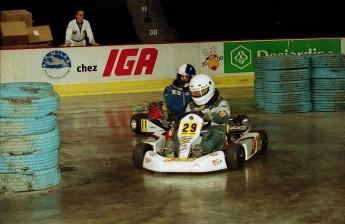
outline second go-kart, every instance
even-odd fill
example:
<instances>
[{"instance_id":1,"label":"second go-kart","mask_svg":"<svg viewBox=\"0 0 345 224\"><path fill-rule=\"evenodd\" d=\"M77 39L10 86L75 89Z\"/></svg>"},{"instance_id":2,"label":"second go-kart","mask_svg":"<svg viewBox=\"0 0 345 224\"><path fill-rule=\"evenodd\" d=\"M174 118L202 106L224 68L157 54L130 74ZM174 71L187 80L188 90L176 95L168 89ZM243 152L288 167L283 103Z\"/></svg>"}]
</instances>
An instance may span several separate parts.
<instances>
[{"instance_id":1,"label":"second go-kart","mask_svg":"<svg viewBox=\"0 0 345 224\"><path fill-rule=\"evenodd\" d=\"M224 133L224 143L222 149L210 153L197 158L193 158L192 150L195 145L201 142L203 132L202 127L209 124L203 120L202 115L195 113L187 113L181 120L177 130L180 143L176 158L168 158L163 149L167 140L169 130L154 132L145 142L139 143L134 148L132 157L134 164L137 168L142 168L157 172L207 172L227 169L234 170L238 170L242 168L245 162L257 154L265 154L268 144L268 137L266 131L262 130L252 131L250 123L247 115L243 114L236 117L231 117L226 125Z\"/></svg>"},{"instance_id":2,"label":"second go-kart","mask_svg":"<svg viewBox=\"0 0 345 224\"><path fill-rule=\"evenodd\" d=\"M164 101L159 101L157 102L151 102L146 106L135 106L135 110L140 113L133 114L130 120L130 126L132 131L136 134L151 134L158 131L163 131L171 128L171 126L176 124L176 118L173 113L169 112Z\"/></svg>"}]
</instances>

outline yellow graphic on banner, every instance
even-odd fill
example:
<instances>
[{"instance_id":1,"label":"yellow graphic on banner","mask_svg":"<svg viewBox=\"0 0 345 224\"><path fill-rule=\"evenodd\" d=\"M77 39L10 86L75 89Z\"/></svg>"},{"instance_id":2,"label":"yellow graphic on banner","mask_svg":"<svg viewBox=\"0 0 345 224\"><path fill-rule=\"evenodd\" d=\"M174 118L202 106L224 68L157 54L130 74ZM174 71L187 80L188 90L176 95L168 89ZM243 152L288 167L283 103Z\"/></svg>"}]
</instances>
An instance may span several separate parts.
<instances>
[{"instance_id":1,"label":"yellow graphic on banner","mask_svg":"<svg viewBox=\"0 0 345 224\"><path fill-rule=\"evenodd\" d=\"M183 135L195 135L197 130L198 124L197 122L184 122L182 125L181 132L179 132Z\"/></svg>"}]
</instances>

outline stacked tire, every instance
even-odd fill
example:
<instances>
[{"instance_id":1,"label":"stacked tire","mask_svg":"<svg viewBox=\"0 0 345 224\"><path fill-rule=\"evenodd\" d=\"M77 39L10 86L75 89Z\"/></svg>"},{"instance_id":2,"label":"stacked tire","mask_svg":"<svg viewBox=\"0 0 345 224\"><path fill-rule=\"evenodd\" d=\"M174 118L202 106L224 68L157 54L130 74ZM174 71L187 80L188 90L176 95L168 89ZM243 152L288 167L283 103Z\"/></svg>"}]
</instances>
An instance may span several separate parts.
<instances>
[{"instance_id":1,"label":"stacked tire","mask_svg":"<svg viewBox=\"0 0 345 224\"><path fill-rule=\"evenodd\" d=\"M254 63L255 74L254 77L254 92L255 104L257 108L263 109L264 107L264 103L262 87L263 78L264 72L261 68L259 60L256 60Z\"/></svg>"},{"instance_id":2,"label":"stacked tire","mask_svg":"<svg viewBox=\"0 0 345 224\"><path fill-rule=\"evenodd\" d=\"M312 101L313 111L329 112L340 111L345 111L345 54L321 54L319 55L314 55L310 56L311 82L311 87Z\"/></svg>"},{"instance_id":3,"label":"stacked tire","mask_svg":"<svg viewBox=\"0 0 345 224\"><path fill-rule=\"evenodd\" d=\"M15 192L32 191L46 189L57 185L61 179L60 169L58 163L58 151L60 140L59 129L56 116L59 109L59 95L53 89L51 83L37 82L15 82L13 83L0 83L0 192Z\"/></svg>"},{"instance_id":4,"label":"stacked tire","mask_svg":"<svg viewBox=\"0 0 345 224\"><path fill-rule=\"evenodd\" d=\"M269 56L259 57L255 59L255 79L260 81L254 81L254 86L256 102L258 108L263 108L266 112L275 113L292 113L307 112L312 110L312 106L310 86L310 79L309 58L304 56L288 55L282 56Z\"/></svg>"}]
</instances>

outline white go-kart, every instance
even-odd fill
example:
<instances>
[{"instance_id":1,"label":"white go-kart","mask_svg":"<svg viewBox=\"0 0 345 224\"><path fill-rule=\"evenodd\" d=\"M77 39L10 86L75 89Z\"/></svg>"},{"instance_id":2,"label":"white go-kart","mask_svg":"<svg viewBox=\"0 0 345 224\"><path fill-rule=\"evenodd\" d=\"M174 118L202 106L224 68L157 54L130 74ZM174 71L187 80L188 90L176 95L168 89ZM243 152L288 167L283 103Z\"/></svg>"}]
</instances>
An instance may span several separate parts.
<instances>
[{"instance_id":1,"label":"white go-kart","mask_svg":"<svg viewBox=\"0 0 345 224\"><path fill-rule=\"evenodd\" d=\"M224 133L224 143L222 149L210 153L194 159L192 152L193 147L201 142L203 135L203 126L211 124L204 121L201 114L189 113L182 118L178 127L178 138L180 142L176 157L172 158L168 158L164 152L164 148L169 130L155 132L143 142L136 145L134 149L132 157L134 164L137 168L142 168L153 171L158 172L208 172L226 169L234 170L238 170L242 168L245 162L257 154L265 154L268 144L268 137L266 131L263 130L251 131L251 126L247 115L243 114L236 117L231 118L227 124Z\"/></svg>"}]
</instances>

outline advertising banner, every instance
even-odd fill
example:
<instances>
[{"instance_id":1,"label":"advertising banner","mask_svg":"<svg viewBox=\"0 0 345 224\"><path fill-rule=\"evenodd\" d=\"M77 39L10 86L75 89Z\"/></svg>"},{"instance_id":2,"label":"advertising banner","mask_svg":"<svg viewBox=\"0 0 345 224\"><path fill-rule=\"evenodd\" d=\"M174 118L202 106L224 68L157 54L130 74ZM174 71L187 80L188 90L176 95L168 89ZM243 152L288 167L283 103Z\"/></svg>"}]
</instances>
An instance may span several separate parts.
<instances>
[{"instance_id":1,"label":"advertising banner","mask_svg":"<svg viewBox=\"0 0 345 224\"><path fill-rule=\"evenodd\" d=\"M254 61L256 57L268 56L291 55L308 55L312 54L335 53L341 53L341 38L337 39L327 39L293 40L283 40L261 41L226 42L224 44L224 72L227 73L254 72Z\"/></svg>"}]
</instances>

